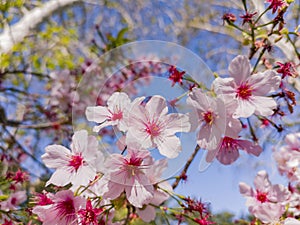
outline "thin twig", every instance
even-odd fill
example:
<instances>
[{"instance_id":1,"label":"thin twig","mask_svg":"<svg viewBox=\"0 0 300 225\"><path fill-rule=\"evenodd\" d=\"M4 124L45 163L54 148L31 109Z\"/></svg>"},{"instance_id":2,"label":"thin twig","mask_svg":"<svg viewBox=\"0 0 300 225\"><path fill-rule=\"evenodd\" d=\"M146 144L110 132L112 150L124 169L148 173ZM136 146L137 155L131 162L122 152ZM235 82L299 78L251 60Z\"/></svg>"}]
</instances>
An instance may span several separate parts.
<instances>
[{"instance_id":1,"label":"thin twig","mask_svg":"<svg viewBox=\"0 0 300 225\"><path fill-rule=\"evenodd\" d=\"M193 160L200 149L199 145L197 145L194 151L190 157L187 161L184 167L184 168L181 173L180 176L176 177L176 179L172 186L174 190L177 187L180 181L182 176L187 173L188 170Z\"/></svg>"},{"instance_id":2,"label":"thin twig","mask_svg":"<svg viewBox=\"0 0 300 225\"><path fill-rule=\"evenodd\" d=\"M35 76L41 78L49 78L51 77L47 74L45 74L37 72L30 71L20 70L14 70L12 71L5 71L1 73L1 75L12 74L27 74Z\"/></svg>"},{"instance_id":3,"label":"thin twig","mask_svg":"<svg viewBox=\"0 0 300 225\"><path fill-rule=\"evenodd\" d=\"M47 167L41 162L32 154L24 148L24 147L10 132L4 125L2 126L4 130L9 136L13 141L13 142L17 144L24 153L31 158L47 171L47 173L50 173L50 171L48 167Z\"/></svg>"}]
</instances>

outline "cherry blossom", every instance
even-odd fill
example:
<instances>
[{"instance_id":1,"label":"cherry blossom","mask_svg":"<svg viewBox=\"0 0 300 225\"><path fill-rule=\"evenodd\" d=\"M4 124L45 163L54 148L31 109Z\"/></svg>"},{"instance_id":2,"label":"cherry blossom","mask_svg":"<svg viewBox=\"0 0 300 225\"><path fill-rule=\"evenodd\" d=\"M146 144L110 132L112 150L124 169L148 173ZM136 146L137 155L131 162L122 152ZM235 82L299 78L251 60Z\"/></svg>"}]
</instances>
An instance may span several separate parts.
<instances>
[{"instance_id":1,"label":"cherry blossom","mask_svg":"<svg viewBox=\"0 0 300 225\"><path fill-rule=\"evenodd\" d=\"M170 76L169 77L169 78L172 82L172 88L177 82L181 85L183 84L182 79L185 73L185 71L183 71L181 72L176 69L176 67L172 66L169 69Z\"/></svg>"},{"instance_id":2,"label":"cherry blossom","mask_svg":"<svg viewBox=\"0 0 300 225\"><path fill-rule=\"evenodd\" d=\"M287 3L283 0L267 0L267 2L271 3L269 7L269 8L273 9L272 10L273 15L277 10L278 9L280 9L284 7L285 6L287 6Z\"/></svg>"},{"instance_id":3,"label":"cherry blossom","mask_svg":"<svg viewBox=\"0 0 300 225\"><path fill-rule=\"evenodd\" d=\"M103 211L103 209L99 208L93 208L92 205L90 198L86 203L86 208L84 209L80 209L78 212L78 213L80 220L80 224L83 225L98 225L98 217Z\"/></svg>"},{"instance_id":4,"label":"cherry blossom","mask_svg":"<svg viewBox=\"0 0 300 225\"><path fill-rule=\"evenodd\" d=\"M217 94L224 96L224 100L226 104L227 108L232 108L237 102L237 107L233 115L235 118L244 117L246 118L251 116L254 113L258 115L264 116L268 116L273 114L273 110L277 107L276 101L270 97L265 96L269 93L276 91L279 87L281 81L280 77L276 75L276 72L272 70L268 70L262 73L250 74L250 62L246 56L238 56L233 59L229 66L229 70L230 78L216 78L213 83L213 88Z\"/></svg>"},{"instance_id":5,"label":"cherry blossom","mask_svg":"<svg viewBox=\"0 0 300 225\"><path fill-rule=\"evenodd\" d=\"M240 193L245 196L247 200L246 204L248 207L250 213L261 220L265 223L270 223L277 219L282 215L285 210L285 205L290 196L289 190L282 185L272 185L269 180L268 175L266 171L263 170L258 172L254 182L255 190L246 184L242 182L239 185Z\"/></svg>"},{"instance_id":6,"label":"cherry blossom","mask_svg":"<svg viewBox=\"0 0 300 225\"><path fill-rule=\"evenodd\" d=\"M52 84L48 84L47 88L50 89L51 86L51 88L49 102L50 105L58 107L64 111L66 112L70 109L72 105L79 102L79 98L75 90L77 85L77 83L75 77L71 75L69 70L64 70L62 71L57 71L50 73L50 77L52 78L51 83Z\"/></svg>"},{"instance_id":7,"label":"cherry blossom","mask_svg":"<svg viewBox=\"0 0 300 225\"><path fill-rule=\"evenodd\" d=\"M28 174L25 172L19 169L18 168L18 172L17 170L15 174L12 178L12 180L17 183L22 183L26 181L27 179L28 181Z\"/></svg>"},{"instance_id":8,"label":"cherry blossom","mask_svg":"<svg viewBox=\"0 0 300 225\"><path fill-rule=\"evenodd\" d=\"M252 23L253 21L253 17L258 13L256 12L252 13L246 12L245 14L240 16L241 19L242 17L243 21L242 25L244 25L246 23Z\"/></svg>"},{"instance_id":9,"label":"cherry blossom","mask_svg":"<svg viewBox=\"0 0 300 225\"><path fill-rule=\"evenodd\" d=\"M286 145L282 146L278 151L274 151L273 156L277 163L278 169L281 175L286 175L289 180L292 181L299 181L300 177L300 171L299 167L300 163L300 133L291 133L286 136L285 141Z\"/></svg>"},{"instance_id":10,"label":"cherry blossom","mask_svg":"<svg viewBox=\"0 0 300 225\"><path fill-rule=\"evenodd\" d=\"M3 201L0 202L0 209L4 211L15 210L16 210L19 205L25 201L26 201L27 198L26 191L17 191L13 193L12 193L7 200Z\"/></svg>"},{"instance_id":11,"label":"cherry blossom","mask_svg":"<svg viewBox=\"0 0 300 225\"><path fill-rule=\"evenodd\" d=\"M277 72L281 74L282 74L282 78L285 78L287 76L293 77L297 77L298 75L298 74L295 67L294 63L290 62L283 63L277 62L278 66L279 64L279 69L277 69Z\"/></svg>"},{"instance_id":12,"label":"cherry blossom","mask_svg":"<svg viewBox=\"0 0 300 225\"><path fill-rule=\"evenodd\" d=\"M151 159L150 152L144 149L131 149L130 146L127 150L128 152L126 156L123 156L119 154L112 154L111 157L106 160L107 172L104 177L108 180L107 185L107 190L104 194L104 197L107 198L114 199L118 197L125 191L127 199L131 204L137 207L141 208L145 204L151 199L153 198L154 190L153 186L150 181L146 173L146 169L151 166L152 161Z\"/></svg>"},{"instance_id":13,"label":"cherry blossom","mask_svg":"<svg viewBox=\"0 0 300 225\"><path fill-rule=\"evenodd\" d=\"M137 143L141 144L145 148L157 148L161 154L169 158L176 158L181 150L181 146L180 139L174 133L181 132L188 132L190 129L190 125L188 116L184 114L176 113L172 113L168 114L168 109L166 101L162 96L154 95L156 96L152 96L148 102L144 104L145 97L137 98L133 103L129 113L128 120L128 131L126 137L126 142L129 146L132 143Z\"/></svg>"},{"instance_id":14,"label":"cherry blossom","mask_svg":"<svg viewBox=\"0 0 300 225\"><path fill-rule=\"evenodd\" d=\"M236 161L239 157L239 150L243 150L250 154L257 156L261 155L262 149L259 145L258 145L247 140L243 140L226 136L224 136L221 140L218 146L210 151L208 151L207 158L206 157L207 162L211 162L215 156L216 155L217 160L221 163L225 165L229 165Z\"/></svg>"},{"instance_id":15,"label":"cherry blossom","mask_svg":"<svg viewBox=\"0 0 300 225\"><path fill-rule=\"evenodd\" d=\"M41 206L46 205L53 204L53 201L51 199L53 198L53 194L52 193L48 193L45 191L42 193L37 193L35 197L34 196L34 201L36 205L40 205Z\"/></svg>"},{"instance_id":16,"label":"cherry blossom","mask_svg":"<svg viewBox=\"0 0 300 225\"><path fill-rule=\"evenodd\" d=\"M45 150L46 154L42 155L42 159L46 166L57 170L52 174L51 178L47 181L46 185L53 184L59 186L63 186L72 183L75 189L81 185L87 185L90 181L94 179L96 175L96 167L97 159L102 158L102 155L100 151L98 151L98 143L96 138L92 136L88 136L88 132L84 130L80 130L75 132L72 138L71 150L70 150L63 146L59 145L48 145Z\"/></svg>"},{"instance_id":17,"label":"cherry blossom","mask_svg":"<svg viewBox=\"0 0 300 225\"><path fill-rule=\"evenodd\" d=\"M86 200L79 196L74 196L74 193L70 190L64 190L58 192L51 198L52 204L42 205L38 205L33 208L32 212L38 215L39 219L43 222L43 225L73 225L77 224L77 214L80 209L85 207Z\"/></svg>"},{"instance_id":18,"label":"cherry blossom","mask_svg":"<svg viewBox=\"0 0 300 225\"><path fill-rule=\"evenodd\" d=\"M234 23L236 20L236 16L234 14L230 13L225 13L222 18L223 20L223 26L225 21L229 23Z\"/></svg>"},{"instance_id":19,"label":"cherry blossom","mask_svg":"<svg viewBox=\"0 0 300 225\"><path fill-rule=\"evenodd\" d=\"M189 117L195 117L197 118L191 119L196 126L200 125L200 129L198 133L197 140L198 145L202 148L209 149L216 148L221 138L224 133L226 124L226 111L225 106L223 100L219 98L215 98L211 97L204 93L198 88L193 88L187 99L187 105L192 106L196 113L191 113Z\"/></svg>"},{"instance_id":20,"label":"cherry blossom","mask_svg":"<svg viewBox=\"0 0 300 225\"><path fill-rule=\"evenodd\" d=\"M107 107L101 106L97 106L87 107L86 112L86 114L87 120L95 122L100 123L100 125L94 127L92 131L97 132L104 127L112 125L113 126L117 126L119 130L123 131L127 131L127 126L125 121L125 117L127 112L127 109L130 104L130 100L127 94L122 92L116 92L108 99L107 103Z\"/></svg>"}]
</instances>

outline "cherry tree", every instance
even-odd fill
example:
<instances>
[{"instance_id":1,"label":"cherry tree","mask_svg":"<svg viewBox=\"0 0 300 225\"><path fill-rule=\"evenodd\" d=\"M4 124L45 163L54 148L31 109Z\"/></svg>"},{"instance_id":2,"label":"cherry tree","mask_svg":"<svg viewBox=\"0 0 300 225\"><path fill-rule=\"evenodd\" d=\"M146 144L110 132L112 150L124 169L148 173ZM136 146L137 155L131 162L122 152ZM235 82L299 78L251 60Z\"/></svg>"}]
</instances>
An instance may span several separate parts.
<instances>
[{"instance_id":1,"label":"cherry tree","mask_svg":"<svg viewBox=\"0 0 300 225\"><path fill-rule=\"evenodd\" d=\"M254 189L244 181L239 184L240 194L245 197L250 218L237 219L236 224L299 224L299 153L300 145L298 129L299 67L299 2L288 0L194 1L107 1L52 0L48 1L5 1L0 3L1 18L0 29L0 146L1 159L0 224L172 224L212 224L233 223L232 218L221 220L227 215L214 215L208 203L176 192L177 187L188 178L191 164L199 153L204 153L199 163L199 170L205 171L213 161L231 167L242 155L251 155L258 160L264 152L271 150L280 174L288 181L284 184L272 184L267 171L261 169L254 178ZM194 138L189 145L185 144L185 135ZM185 47L190 48L205 59L205 63L198 57ZM178 171L169 170L172 163L177 165ZM158 39L161 41L142 41L145 39ZM198 48L199 43L207 43ZM159 84L165 85L162 91Z\"/></svg>"}]
</instances>

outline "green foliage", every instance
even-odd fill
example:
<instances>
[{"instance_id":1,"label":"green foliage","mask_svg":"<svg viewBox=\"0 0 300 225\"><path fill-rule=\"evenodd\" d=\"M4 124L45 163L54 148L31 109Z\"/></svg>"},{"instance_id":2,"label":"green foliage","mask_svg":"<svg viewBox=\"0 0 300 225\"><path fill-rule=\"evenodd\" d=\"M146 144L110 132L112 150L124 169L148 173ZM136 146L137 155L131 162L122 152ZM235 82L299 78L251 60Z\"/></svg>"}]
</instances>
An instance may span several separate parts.
<instances>
[{"instance_id":1,"label":"green foliage","mask_svg":"<svg viewBox=\"0 0 300 225\"><path fill-rule=\"evenodd\" d=\"M124 37L127 32L128 32L128 28L127 27L122 29L118 32L118 33L116 37L114 37L110 34L107 34L107 38L109 42L108 41L107 48L106 50L110 50L117 47L129 42L131 40Z\"/></svg>"},{"instance_id":2,"label":"green foliage","mask_svg":"<svg viewBox=\"0 0 300 225\"><path fill-rule=\"evenodd\" d=\"M19 7L24 6L22 5L26 2L23 0L0 0L0 11L4 12L3 13L8 11L10 8L15 7Z\"/></svg>"}]
</instances>

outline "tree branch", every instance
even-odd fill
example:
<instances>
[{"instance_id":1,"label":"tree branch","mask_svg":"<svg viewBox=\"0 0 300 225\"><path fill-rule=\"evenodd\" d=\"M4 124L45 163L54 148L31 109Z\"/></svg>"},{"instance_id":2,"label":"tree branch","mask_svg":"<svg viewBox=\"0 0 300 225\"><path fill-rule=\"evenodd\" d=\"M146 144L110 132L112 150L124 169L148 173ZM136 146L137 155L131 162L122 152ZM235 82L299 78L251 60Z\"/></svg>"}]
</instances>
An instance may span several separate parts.
<instances>
[{"instance_id":1,"label":"tree branch","mask_svg":"<svg viewBox=\"0 0 300 225\"><path fill-rule=\"evenodd\" d=\"M37 7L30 11L25 15L18 22L11 26L6 27L0 35L0 53L7 53L11 50L14 45L24 40L25 37L29 35L31 30L35 29L43 20L51 15L55 12L62 8L77 2L79 2L82 0L52 0L47 2L40 7Z\"/></svg>"},{"instance_id":2,"label":"tree branch","mask_svg":"<svg viewBox=\"0 0 300 225\"><path fill-rule=\"evenodd\" d=\"M190 157L187 161L184 167L184 168L179 176L175 178L177 179L175 181L172 185L172 188L175 189L178 185L181 179L181 177L187 173L188 169L190 166L193 160L197 154L200 149L199 145L197 145L194 151Z\"/></svg>"}]
</instances>

